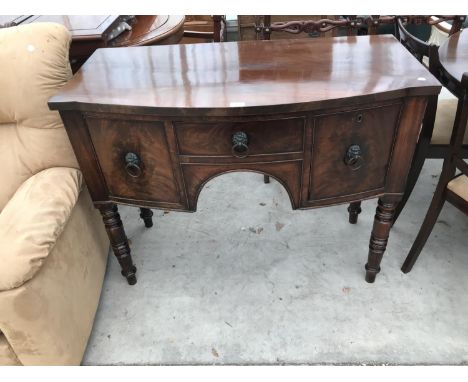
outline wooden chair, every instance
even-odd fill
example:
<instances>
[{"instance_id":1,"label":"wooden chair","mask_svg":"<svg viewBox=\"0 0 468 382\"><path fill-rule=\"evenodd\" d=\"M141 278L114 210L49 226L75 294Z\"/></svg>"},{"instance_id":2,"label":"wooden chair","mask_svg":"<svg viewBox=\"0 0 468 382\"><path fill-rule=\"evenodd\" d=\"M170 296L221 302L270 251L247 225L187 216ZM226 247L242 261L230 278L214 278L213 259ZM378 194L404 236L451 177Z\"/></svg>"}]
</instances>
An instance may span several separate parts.
<instances>
[{"instance_id":1,"label":"wooden chair","mask_svg":"<svg viewBox=\"0 0 468 382\"><path fill-rule=\"evenodd\" d=\"M255 40L265 40L287 38L289 39L293 38L320 37L337 37L340 31L344 31L346 35L362 34L367 22L367 19L355 16L277 16L266 15L262 16L241 16L244 17L253 17L254 22ZM246 33L239 32L241 39L245 39ZM375 34L375 29L369 28L369 33ZM303 17L309 17L305 21Z\"/></svg>"},{"instance_id":2,"label":"wooden chair","mask_svg":"<svg viewBox=\"0 0 468 382\"><path fill-rule=\"evenodd\" d=\"M184 24L184 31L182 43L211 42L224 42L224 34L226 21L224 16L218 15L214 15L212 16L186 16L186 21Z\"/></svg>"},{"instance_id":3,"label":"wooden chair","mask_svg":"<svg viewBox=\"0 0 468 382\"><path fill-rule=\"evenodd\" d=\"M441 159L445 158L450 149L450 138L457 108L457 99L445 99L438 101L438 97L434 97L429 100L426 110L418 143L416 148L408 178L405 193L395 212L394 224L404 207L416 183L426 158ZM438 52L438 46L434 44L430 44L419 39L409 33L404 24L402 17L398 17L396 23L396 36L405 47L443 84L445 85L450 92L456 96L458 91L455 85L448 82L444 78L444 72L441 67ZM464 158L468 158L468 134L466 134L460 150L460 155ZM461 26L460 22L454 23L449 33L450 35L458 31ZM428 64L426 64L424 58L428 58Z\"/></svg>"},{"instance_id":4,"label":"wooden chair","mask_svg":"<svg viewBox=\"0 0 468 382\"><path fill-rule=\"evenodd\" d=\"M466 16L462 16L458 15L459 16L429 16L428 22L434 26L437 29L449 35L451 35L461 30L464 22L466 20ZM451 20L451 24L447 23Z\"/></svg>"},{"instance_id":5,"label":"wooden chair","mask_svg":"<svg viewBox=\"0 0 468 382\"><path fill-rule=\"evenodd\" d=\"M414 243L401 269L405 273L410 272L429 236L444 204L447 201L468 215L468 164L463 160L462 153L463 140L466 130L468 118L468 72L463 75L459 87L459 98L457 111L449 145L447 147L444 159L441 175L428 211ZM454 176L458 169L462 174Z\"/></svg>"}]
</instances>

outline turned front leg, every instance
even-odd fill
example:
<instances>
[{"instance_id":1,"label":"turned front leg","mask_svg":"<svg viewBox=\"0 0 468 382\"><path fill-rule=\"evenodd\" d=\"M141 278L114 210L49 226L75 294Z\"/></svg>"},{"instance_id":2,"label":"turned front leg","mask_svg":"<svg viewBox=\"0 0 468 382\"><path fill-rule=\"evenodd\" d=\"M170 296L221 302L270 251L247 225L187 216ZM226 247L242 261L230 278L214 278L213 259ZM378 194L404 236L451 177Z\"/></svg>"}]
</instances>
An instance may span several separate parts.
<instances>
[{"instance_id":1,"label":"turned front leg","mask_svg":"<svg viewBox=\"0 0 468 382\"><path fill-rule=\"evenodd\" d=\"M133 263L128 242L118 210L117 205L110 203L109 204L99 205L98 207L101 213L104 223L111 245L113 251L122 269L121 273L127 280L130 285L136 284L136 268Z\"/></svg>"},{"instance_id":2,"label":"turned front leg","mask_svg":"<svg viewBox=\"0 0 468 382\"><path fill-rule=\"evenodd\" d=\"M393 218L398 201L392 199L390 200L383 197L378 199L378 206L376 210L376 216L375 214L373 229L371 235L369 247L368 262L365 267L366 271L365 280L370 283L374 283L377 273L380 273L380 264L387 245L390 229L392 225Z\"/></svg>"}]
</instances>

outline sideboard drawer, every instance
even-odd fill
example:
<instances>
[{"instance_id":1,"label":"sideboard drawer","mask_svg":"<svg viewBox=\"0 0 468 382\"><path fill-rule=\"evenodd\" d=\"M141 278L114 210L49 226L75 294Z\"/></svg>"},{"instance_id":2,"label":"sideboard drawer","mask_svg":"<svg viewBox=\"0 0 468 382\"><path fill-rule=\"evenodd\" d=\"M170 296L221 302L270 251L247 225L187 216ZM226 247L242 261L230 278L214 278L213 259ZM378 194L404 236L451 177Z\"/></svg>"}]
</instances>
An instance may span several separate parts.
<instances>
[{"instance_id":1,"label":"sideboard drawer","mask_svg":"<svg viewBox=\"0 0 468 382\"><path fill-rule=\"evenodd\" d=\"M241 122L208 122L204 123L196 122L180 122L175 124L180 155L208 156L233 156L233 136L237 133L245 133L248 149L245 156L252 156L264 154L272 154L298 152L303 152L305 117L297 117L274 120Z\"/></svg>"},{"instance_id":2,"label":"sideboard drawer","mask_svg":"<svg viewBox=\"0 0 468 382\"><path fill-rule=\"evenodd\" d=\"M393 143L395 130L397 126L401 107L401 103L317 117L314 130L312 154L312 167L309 200L317 200L350 195L382 188L385 184L385 178Z\"/></svg>"},{"instance_id":3,"label":"sideboard drawer","mask_svg":"<svg viewBox=\"0 0 468 382\"><path fill-rule=\"evenodd\" d=\"M86 118L89 130L102 172L111 196L165 203L181 204L181 200L174 172L164 127L163 122L149 122L100 118L92 116Z\"/></svg>"}]
</instances>

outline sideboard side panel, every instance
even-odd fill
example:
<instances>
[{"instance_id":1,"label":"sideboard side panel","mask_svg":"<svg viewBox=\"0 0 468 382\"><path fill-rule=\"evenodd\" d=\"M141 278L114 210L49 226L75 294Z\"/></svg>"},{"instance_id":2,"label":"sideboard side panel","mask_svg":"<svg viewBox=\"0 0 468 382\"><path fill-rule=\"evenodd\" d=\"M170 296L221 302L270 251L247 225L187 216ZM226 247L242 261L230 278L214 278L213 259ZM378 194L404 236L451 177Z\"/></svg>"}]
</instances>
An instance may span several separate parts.
<instances>
[{"instance_id":1,"label":"sideboard side panel","mask_svg":"<svg viewBox=\"0 0 468 382\"><path fill-rule=\"evenodd\" d=\"M93 202L104 202L108 201L108 188L101 171L100 167L85 120L80 111L60 111L60 114L81 170Z\"/></svg>"},{"instance_id":2,"label":"sideboard side panel","mask_svg":"<svg viewBox=\"0 0 468 382\"><path fill-rule=\"evenodd\" d=\"M404 104L400 117L400 121L391 156L387 172L385 190L385 194L404 194L407 179L418 138L421 128L422 121L427 103L427 97L409 97Z\"/></svg>"}]
</instances>

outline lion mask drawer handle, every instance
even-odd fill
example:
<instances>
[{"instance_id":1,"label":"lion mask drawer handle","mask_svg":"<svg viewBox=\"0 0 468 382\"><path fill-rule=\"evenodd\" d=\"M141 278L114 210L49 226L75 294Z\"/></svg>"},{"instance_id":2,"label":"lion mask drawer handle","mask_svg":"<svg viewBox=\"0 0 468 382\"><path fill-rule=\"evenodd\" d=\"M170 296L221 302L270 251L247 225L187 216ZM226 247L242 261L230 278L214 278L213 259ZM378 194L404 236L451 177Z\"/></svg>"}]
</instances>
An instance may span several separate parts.
<instances>
[{"instance_id":1,"label":"lion mask drawer handle","mask_svg":"<svg viewBox=\"0 0 468 382\"><path fill-rule=\"evenodd\" d=\"M350 167L353 171L357 170L362 167L364 159L363 159L362 155L362 151L360 146L356 144L352 144L354 145L349 146L346 153L344 160L345 164Z\"/></svg>"},{"instance_id":2,"label":"lion mask drawer handle","mask_svg":"<svg viewBox=\"0 0 468 382\"><path fill-rule=\"evenodd\" d=\"M141 161L137 154L136 154L132 152L128 152L125 156L125 168L128 174L132 177L136 178L140 176L141 176L142 172L141 167Z\"/></svg>"},{"instance_id":3,"label":"lion mask drawer handle","mask_svg":"<svg viewBox=\"0 0 468 382\"><path fill-rule=\"evenodd\" d=\"M236 157L240 158L244 158L247 157L249 149L248 146L248 137L246 133L241 131L233 134L232 139L232 154Z\"/></svg>"}]
</instances>

